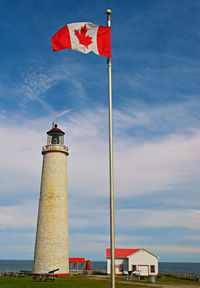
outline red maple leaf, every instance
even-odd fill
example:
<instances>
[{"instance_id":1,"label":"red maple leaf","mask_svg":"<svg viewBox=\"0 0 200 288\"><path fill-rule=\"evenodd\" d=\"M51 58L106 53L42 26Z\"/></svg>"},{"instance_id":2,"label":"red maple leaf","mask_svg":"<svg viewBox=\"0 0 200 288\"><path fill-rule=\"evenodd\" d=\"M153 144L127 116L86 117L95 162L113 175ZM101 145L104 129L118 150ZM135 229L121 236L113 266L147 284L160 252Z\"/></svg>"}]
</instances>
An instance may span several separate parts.
<instances>
[{"instance_id":1,"label":"red maple leaf","mask_svg":"<svg viewBox=\"0 0 200 288\"><path fill-rule=\"evenodd\" d=\"M75 35L78 39L80 44L84 45L87 49L89 45L93 43L92 39L93 38L88 35L86 37L87 30L86 25L86 23L84 27L81 27L81 31L79 33L79 30L75 30L74 29Z\"/></svg>"}]
</instances>

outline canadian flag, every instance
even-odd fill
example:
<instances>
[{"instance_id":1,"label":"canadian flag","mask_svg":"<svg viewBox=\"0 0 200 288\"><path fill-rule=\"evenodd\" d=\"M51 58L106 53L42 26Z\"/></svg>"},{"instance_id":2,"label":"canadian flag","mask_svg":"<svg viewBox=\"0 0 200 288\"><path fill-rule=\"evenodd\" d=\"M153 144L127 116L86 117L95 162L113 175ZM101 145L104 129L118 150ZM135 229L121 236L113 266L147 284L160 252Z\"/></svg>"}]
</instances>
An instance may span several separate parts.
<instances>
[{"instance_id":1,"label":"canadian flag","mask_svg":"<svg viewBox=\"0 0 200 288\"><path fill-rule=\"evenodd\" d=\"M56 51L64 49L73 49L79 51L83 53L88 53L92 51L96 54L111 58L111 32L110 27L104 26L100 26L92 23L82 22L77 23L73 23L66 25L54 34L51 39L53 51Z\"/></svg>"}]
</instances>

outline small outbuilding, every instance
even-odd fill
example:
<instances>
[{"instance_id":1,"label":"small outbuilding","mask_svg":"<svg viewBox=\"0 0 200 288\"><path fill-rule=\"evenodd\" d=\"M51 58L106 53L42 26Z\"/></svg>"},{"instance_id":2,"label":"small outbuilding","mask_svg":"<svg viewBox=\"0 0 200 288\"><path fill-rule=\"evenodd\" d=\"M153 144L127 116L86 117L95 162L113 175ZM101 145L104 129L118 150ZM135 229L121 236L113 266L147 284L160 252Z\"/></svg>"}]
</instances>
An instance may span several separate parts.
<instances>
[{"instance_id":1,"label":"small outbuilding","mask_svg":"<svg viewBox=\"0 0 200 288\"><path fill-rule=\"evenodd\" d=\"M81 257L77 258L69 258L69 273L72 274L78 274L91 273L91 260L85 260L85 258L80 258Z\"/></svg>"},{"instance_id":2,"label":"small outbuilding","mask_svg":"<svg viewBox=\"0 0 200 288\"><path fill-rule=\"evenodd\" d=\"M69 270L70 274L80 274L84 273L86 265L86 263L85 258L69 258Z\"/></svg>"},{"instance_id":3,"label":"small outbuilding","mask_svg":"<svg viewBox=\"0 0 200 288\"><path fill-rule=\"evenodd\" d=\"M158 274L158 261L159 257L148 251L142 248L138 249L115 249L115 271L116 275L131 274L129 273L142 276L147 276L152 275L157 276ZM106 249L107 265L107 274L111 274L111 266L110 249Z\"/></svg>"}]
</instances>

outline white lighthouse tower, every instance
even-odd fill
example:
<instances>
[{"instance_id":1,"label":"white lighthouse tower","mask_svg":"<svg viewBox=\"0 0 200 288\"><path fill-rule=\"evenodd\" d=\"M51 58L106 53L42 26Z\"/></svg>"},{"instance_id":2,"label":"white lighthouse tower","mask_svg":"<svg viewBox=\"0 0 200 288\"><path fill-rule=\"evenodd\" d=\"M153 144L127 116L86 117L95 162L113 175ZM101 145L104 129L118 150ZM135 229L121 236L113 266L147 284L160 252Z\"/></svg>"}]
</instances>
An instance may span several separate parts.
<instances>
[{"instance_id":1,"label":"white lighthouse tower","mask_svg":"<svg viewBox=\"0 0 200 288\"><path fill-rule=\"evenodd\" d=\"M69 274L69 258L68 235L68 205L67 182L67 163L68 149L64 144L64 132L59 129L56 124L53 123L51 130L47 132L47 145L42 147L43 161L39 206L36 238L34 260L34 274L41 274L48 271L59 269L55 274L64 276Z\"/></svg>"}]
</instances>

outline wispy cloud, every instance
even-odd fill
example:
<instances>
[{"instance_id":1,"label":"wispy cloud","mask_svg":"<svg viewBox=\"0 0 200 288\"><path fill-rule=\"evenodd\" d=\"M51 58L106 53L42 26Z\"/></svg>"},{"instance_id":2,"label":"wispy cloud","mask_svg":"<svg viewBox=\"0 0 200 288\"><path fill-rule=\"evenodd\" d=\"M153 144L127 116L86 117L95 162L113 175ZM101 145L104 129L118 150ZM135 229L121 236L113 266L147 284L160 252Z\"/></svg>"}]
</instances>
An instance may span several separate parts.
<instances>
[{"instance_id":1,"label":"wispy cloud","mask_svg":"<svg viewBox=\"0 0 200 288\"><path fill-rule=\"evenodd\" d=\"M21 82L21 90L23 94L23 100L22 105L24 106L28 105L28 102L33 101L37 101L43 108L45 110L52 114L56 114L55 110L54 105L49 104L47 93L59 83L63 81L70 86L72 90L76 91L77 95L77 98L85 98L85 93L84 88L81 81L79 81L78 75L77 71L81 71L81 65L77 64L73 65L70 69L68 68L67 61L65 61L65 64L58 63L54 65L53 64L48 67L41 66L39 65L35 67L30 68L26 71L22 73Z\"/></svg>"},{"instance_id":2,"label":"wispy cloud","mask_svg":"<svg viewBox=\"0 0 200 288\"><path fill-rule=\"evenodd\" d=\"M70 109L65 109L67 110L64 110L56 114L56 118L59 118L63 116L71 111Z\"/></svg>"},{"instance_id":3,"label":"wispy cloud","mask_svg":"<svg viewBox=\"0 0 200 288\"><path fill-rule=\"evenodd\" d=\"M126 105L119 110L116 109L114 112L114 127L121 132L129 133L131 137L136 136L135 141L145 139L150 137L155 138L155 136L162 137L165 133L166 135L173 134L180 134L190 133L192 129L199 128L200 121L198 116L200 111L200 104L198 100L190 99L192 100L183 101L182 103L178 102L165 105L156 104L152 106L142 103L135 101L131 101Z\"/></svg>"}]
</instances>

